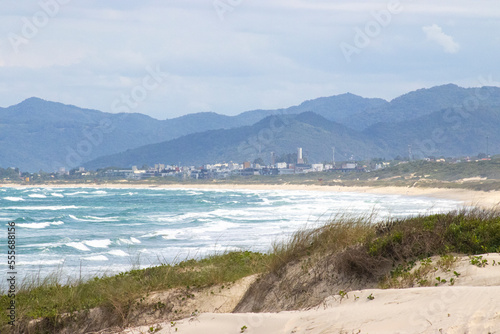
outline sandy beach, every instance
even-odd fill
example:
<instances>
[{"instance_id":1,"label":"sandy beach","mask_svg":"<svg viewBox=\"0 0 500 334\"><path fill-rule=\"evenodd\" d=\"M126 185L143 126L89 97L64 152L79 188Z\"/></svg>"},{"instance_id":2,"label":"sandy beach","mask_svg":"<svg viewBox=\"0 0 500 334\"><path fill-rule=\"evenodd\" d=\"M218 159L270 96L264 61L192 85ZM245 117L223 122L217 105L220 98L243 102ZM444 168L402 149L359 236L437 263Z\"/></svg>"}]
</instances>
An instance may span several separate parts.
<instances>
[{"instance_id":1,"label":"sandy beach","mask_svg":"<svg viewBox=\"0 0 500 334\"><path fill-rule=\"evenodd\" d=\"M120 333L127 334L148 333L150 327L158 328L157 334L173 333L192 334L198 333L213 334L247 333L254 334L294 334L387 333L450 333L458 334L469 333L473 334L500 333L500 267L500 254L486 254L482 256L489 264L481 268L471 264L468 256L461 257L449 272L438 271L432 274L448 281L437 286L402 289L373 289L350 291L344 298L338 295L328 297L318 306L307 310L272 313L203 313L175 322L154 323L149 326L130 328ZM449 282L455 271L458 275L451 286Z\"/></svg>"}]
</instances>

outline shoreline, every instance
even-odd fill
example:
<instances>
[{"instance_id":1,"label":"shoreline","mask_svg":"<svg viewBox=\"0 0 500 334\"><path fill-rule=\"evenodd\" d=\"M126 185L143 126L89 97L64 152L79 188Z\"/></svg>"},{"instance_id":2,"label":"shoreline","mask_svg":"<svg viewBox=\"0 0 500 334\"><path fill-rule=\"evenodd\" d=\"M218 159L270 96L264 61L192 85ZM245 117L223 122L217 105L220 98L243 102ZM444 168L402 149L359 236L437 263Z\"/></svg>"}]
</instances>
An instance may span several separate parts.
<instances>
[{"instance_id":1,"label":"shoreline","mask_svg":"<svg viewBox=\"0 0 500 334\"><path fill-rule=\"evenodd\" d=\"M277 185L263 184L163 184L156 185L140 184L119 184L115 183L103 184L54 184L32 185L6 184L0 184L0 188L67 188L130 189L189 189L212 190L222 189L231 190L279 190L302 191L312 191L335 192L341 193L345 192L374 194L383 195L397 195L413 197L427 197L453 200L461 202L467 206L477 206L487 208L495 208L500 206L500 191L491 191L487 192L464 189L425 188L386 186L382 187L360 186L331 186L288 184Z\"/></svg>"}]
</instances>

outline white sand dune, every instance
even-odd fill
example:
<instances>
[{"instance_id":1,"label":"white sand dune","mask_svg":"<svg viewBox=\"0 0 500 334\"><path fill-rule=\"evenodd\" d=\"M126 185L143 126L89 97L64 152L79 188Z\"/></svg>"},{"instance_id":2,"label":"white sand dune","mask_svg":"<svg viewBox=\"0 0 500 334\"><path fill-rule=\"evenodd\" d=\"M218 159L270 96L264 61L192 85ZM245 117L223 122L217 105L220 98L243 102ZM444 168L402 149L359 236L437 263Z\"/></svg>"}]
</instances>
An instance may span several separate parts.
<instances>
[{"instance_id":1,"label":"white sand dune","mask_svg":"<svg viewBox=\"0 0 500 334\"><path fill-rule=\"evenodd\" d=\"M362 333L454 333L458 334L469 333L500 333L500 258L500 254L484 254L483 259L488 259L488 265L483 268L471 265L469 257L462 257L448 276L453 275L453 270L460 274L452 287L449 283L437 286L402 289L372 289L357 291L350 291L346 297L334 296L328 297L321 305L308 310L274 313L245 313L241 314L207 313L172 323L168 322L159 324L157 333L206 334L223 334L242 333L257 334L275 333L290 334ZM149 326L126 329L123 333L131 334L148 333ZM150 324L156 328L157 324Z\"/></svg>"}]
</instances>

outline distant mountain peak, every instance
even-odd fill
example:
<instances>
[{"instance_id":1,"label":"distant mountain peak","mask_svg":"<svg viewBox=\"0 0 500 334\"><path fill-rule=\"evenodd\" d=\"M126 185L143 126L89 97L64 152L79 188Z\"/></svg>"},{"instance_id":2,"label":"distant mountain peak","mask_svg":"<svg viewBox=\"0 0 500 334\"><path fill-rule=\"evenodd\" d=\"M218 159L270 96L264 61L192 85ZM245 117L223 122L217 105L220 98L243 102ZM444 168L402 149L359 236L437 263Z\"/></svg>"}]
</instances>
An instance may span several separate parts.
<instances>
[{"instance_id":1,"label":"distant mountain peak","mask_svg":"<svg viewBox=\"0 0 500 334\"><path fill-rule=\"evenodd\" d=\"M49 101L36 97L30 97L24 100L20 103L18 104L27 104L40 103L49 102Z\"/></svg>"}]
</instances>

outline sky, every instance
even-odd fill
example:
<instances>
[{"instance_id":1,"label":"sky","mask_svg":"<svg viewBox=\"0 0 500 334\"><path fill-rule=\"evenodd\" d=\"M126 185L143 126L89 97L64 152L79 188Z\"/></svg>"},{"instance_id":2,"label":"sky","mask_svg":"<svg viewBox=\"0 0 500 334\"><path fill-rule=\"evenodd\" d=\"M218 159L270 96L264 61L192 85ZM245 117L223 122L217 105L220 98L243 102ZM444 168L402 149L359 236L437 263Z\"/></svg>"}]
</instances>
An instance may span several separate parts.
<instances>
[{"instance_id":1,"label":"sky","mask_svg":"<svg viewBox=\"0 0 500 334\"><path fill-rule=\"evenodd\" d=\"M49 0L31 1L3 0L0 12L0 106L5 107L16 104L31 96L108 112L139 112L158 119L168 119L191 113L211 111L228 115L235 115L248 110L281 108L299 104L306 100L349 92L365 97L379 97L389 100L413 90L451 83L466 87L500 84L500 67L497 62L500 49L500 7L497 0L392 0L388 1L280 0L135 0Z\"/></svg>"}]
</instances>

